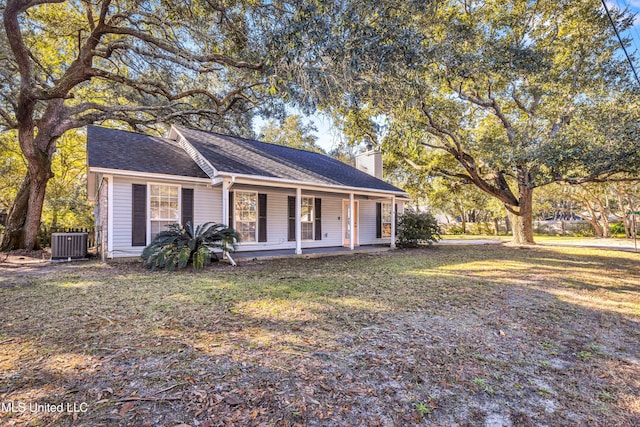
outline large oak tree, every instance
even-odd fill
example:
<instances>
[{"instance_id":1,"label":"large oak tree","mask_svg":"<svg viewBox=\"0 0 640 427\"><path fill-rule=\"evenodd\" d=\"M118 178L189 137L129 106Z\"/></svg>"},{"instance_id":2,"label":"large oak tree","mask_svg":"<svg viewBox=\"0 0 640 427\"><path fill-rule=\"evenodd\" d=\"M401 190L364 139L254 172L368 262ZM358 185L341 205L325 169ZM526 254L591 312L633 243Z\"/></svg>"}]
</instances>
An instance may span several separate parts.
<instances>
[{"instance_id":1,"label":"large oak tree","mask_svg":"<svg viewBox=\"0 0 640 427\"><path fill-rule=\"evenodd\" d=\"M269 77L275 60L268 46L271 32L283 27L290 12L269 1L246 1L190 0L186 1L88 0L0 0L3 27L0 31L0 131L15 131L29 170L10 210L2 248L32 248L36 245L46 187L52 175L51 164L57 141L66 131L93 123L122 123L135 129L160 123L177 122L208 128L246 126L251 116L247 112L259 104L277 81Z\"/></svg>"},{"instance_id":2,"label":"large oak tree","mask_svg":"<svg viewBox=\"0 0 640 427\"><path fill-rule=\"evenodd\" d=\"M473 184L500 201L512 216L514 242L533 243L532 196L535 189L553 182L581 182L606 180L621 172L637 173L640 147L638 127L640 117L637 85L625 60L606 13L599 2L583 0L546 1L502 0L453 0L449 1L361 2L339 7L327 20L335 41L324 45L326 50L315 55L341 86L325 103L340 115L353 118L352 125L362 127L363 118L353 112L364 112L371 122L387 122L378 140L411 168ZM632 24L631 15L614 10L612 16L621 31Z\"/></svg>"}]
</instances>

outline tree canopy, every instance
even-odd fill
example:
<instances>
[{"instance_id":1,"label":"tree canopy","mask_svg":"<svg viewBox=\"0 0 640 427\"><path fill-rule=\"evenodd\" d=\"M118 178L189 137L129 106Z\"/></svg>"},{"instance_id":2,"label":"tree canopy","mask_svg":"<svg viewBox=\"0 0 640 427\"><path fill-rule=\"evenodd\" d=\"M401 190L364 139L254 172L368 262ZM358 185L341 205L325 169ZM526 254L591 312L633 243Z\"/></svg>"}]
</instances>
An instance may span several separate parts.
<instances>
[{"instance_id":1,"label":"tree canopy","mask_svg":"<svg viewBox=\"0 0 640 427\"><path fill-rule=\"evenodd\" d=\"M33 247L41 216L47 182L52 176L51 164L57 141L66 131L94 123L125 124L134 129L145 127L156 128L159 123L182 123L203 128L250 134L251 111L257 107L274 108L273 103L265 104L278 81L273 72L278 63L278 52L269 36L285 26L289 12L285 3L278 6L268 1L221 2L208 0L192 0L184 2L113 0L88 1L82 0L1 0L3 28L0 32L0 131L14 131L29 169L10 211L3 247Z\"/></svg>"},{"instance_id":2,"label":"tree canopy","mask_svg":"<svg viewBox=\"0 0 640 427\"><path fill-rule=\"evenodd\" d=\"M274 119L269 120L260 130L258 138L262 141L304 150L324 153L323 149L317 145L317 138L312 132L318 131L313 124L304 124L300 115L289 115L281 122Z\"/></svg>"},{"instance_id":3,"label":"tree canopy","mask_svg":"<svg viewBox=\"0 0 640 427\"><path fill-rule=\"evenodd\" d=\"M331 48L322 58L332 61L335 80L344 86L326 102L335 110L364 112L371 122L374 117L386 117L386 126L379 135L382 144L411 167L473 184L486 193L498 199L513 216L515 242L533 242L532 215L533 189L555 182L581 182L609 179L620 172L636 173L640 164L638 89L631 81L628 65L619 53L619 46L607 16L599 3L588 1L534 2L514 1L441 1L429 3L408 2L393 5L368 2L351 5L332 18L337 40L342 40L343 49ZM632 17L623 11L613 10L613 19L622 30L632 24ZM362 117L354 114L353 126L364 129Z\"/></svg>"},{"instance_id":4,"label":"tree canopy","mask_svg":"<svg viewBox=\"0 0 640 427\"><path fill-rule=\"evenodd\" d=\"M284 103L293 103L307 112L319 109L342 118L348 140L382 145L409 174L412 169L470 183L500 201L513 218L515 241L532 243L532 202L534 189L555 182L577 183L612 179L623 173L636 178L640 164L638 88L633 85L608 18L599 3L585 0L546 2L518 0L448 1L391 0L274 2L266 0L191 0L183 2L117 0L0 0L4 28L0 32L0 131L17 139L27 165L25 175L11 208L2 248L34 247L57 141L65 132L93 123L160 130L160 123L176 123L249 136L253 112L282 113ZM632 24L633 17L625 11L612 10L612 18L622 31Z\"/></svg>"}]
</instances>

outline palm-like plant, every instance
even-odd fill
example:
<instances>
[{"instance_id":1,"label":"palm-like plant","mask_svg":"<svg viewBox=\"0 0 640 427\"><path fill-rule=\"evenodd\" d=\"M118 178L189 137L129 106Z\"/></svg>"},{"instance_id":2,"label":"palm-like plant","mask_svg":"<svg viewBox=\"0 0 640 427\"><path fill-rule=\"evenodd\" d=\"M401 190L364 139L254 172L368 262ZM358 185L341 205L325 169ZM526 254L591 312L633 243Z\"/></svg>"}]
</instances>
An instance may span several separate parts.
<instances>
[{"instance_id":1,"label":"palm-like plant","mask_svg":"<svg viewBox=\"0 0 640 427\"><path fill-rule=\"evenodd\" d=\"M172 271L178 268L184 268L191 262L194 269L198 270L209 264L212 260L219 260L213 249L220 249L224 252L233 252L239 236L235 230L224 225L211 222L199 225L195 229L191 222L187 222L182 228L179 224L172 224L167 226L167 230L160 232L151 243L143 251L142 256L144 263L152 269L163 268Z\"/></svg>"}]
</instances>

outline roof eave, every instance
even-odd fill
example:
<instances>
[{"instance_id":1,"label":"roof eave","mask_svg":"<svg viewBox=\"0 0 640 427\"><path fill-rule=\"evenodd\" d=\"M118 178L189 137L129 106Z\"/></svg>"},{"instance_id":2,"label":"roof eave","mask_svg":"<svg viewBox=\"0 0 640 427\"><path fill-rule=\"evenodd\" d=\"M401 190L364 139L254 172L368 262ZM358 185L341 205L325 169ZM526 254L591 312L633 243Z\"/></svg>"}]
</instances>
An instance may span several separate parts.
<instances>
[{"instance_id":1,"label":"roof eave","mask_svg":"<svg viewBox=\"0 0 640 427\"><path fill-rule=\"evenodd\" d=\"M186 181L200 183L212 184L212 179L208 178L188 176L165 174L159 173L135 171L131 170L116 169L100 167L90 167L87 169L91 173L100 173L114 175L128 176L144 178L151 178L169 180L173 180Z\"/></svg>"},{"instance_id":2,"label":"roof eave","mask_svg":"<svg viewBox=\"0 0 640 427\"><path fill-rule=\"evenodd\" d=\"M293 188L298 187L314 187L325 190L329 189L333 191L338 190L339 192L352 193L370 193L394 195L397 197L406 198L410 200L410 196L405 192L401 190L396 191L379 189L364 187L355 187L331 184L326 184L315 182L300 181L281 178L267 177L262 176L236 173L231 172L217 171L216 177L230 177L234 182L238 182L238 179L244 180L268 182L274 184L271 186L282 186L283 184ZM214 183L221 181L214 179Z\"/></svg>"}]
</instances>

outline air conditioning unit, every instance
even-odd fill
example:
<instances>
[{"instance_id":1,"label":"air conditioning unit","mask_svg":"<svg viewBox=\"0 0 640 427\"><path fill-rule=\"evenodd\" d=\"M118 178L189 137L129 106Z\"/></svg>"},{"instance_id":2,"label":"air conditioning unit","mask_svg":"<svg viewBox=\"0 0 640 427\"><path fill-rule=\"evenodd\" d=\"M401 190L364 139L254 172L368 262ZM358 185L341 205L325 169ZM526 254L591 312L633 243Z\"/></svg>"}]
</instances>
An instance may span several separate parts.
<instances>
[{"instance_id":1,"label":"air conditioning unit","mask_svg":"<svg viewBox=\"0 0 640 427\"><path fill-rule=\"evenodd\" d=\"M51 260L62 259L81 259L87 257L87 251L88 233L52 233L51 242Z\"/></svg>"}]
</instances>

